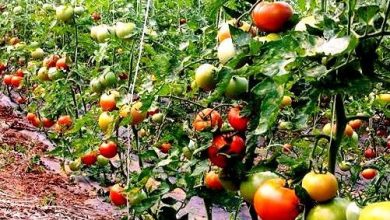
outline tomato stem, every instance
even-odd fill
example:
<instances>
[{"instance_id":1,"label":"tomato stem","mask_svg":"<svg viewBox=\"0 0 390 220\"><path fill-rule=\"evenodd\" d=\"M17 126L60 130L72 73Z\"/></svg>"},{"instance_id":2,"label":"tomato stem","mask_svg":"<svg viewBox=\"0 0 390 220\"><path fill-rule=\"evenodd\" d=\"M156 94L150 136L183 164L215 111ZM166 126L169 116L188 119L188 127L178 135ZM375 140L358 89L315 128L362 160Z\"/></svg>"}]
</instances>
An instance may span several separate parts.
<instances>
[{"instance_id":1,"label":"tomato stem","mask_svg":"<svg viewBox=\"0 0 390 220\"><path fill-rule=\"evenodd\" d=\"M339 147L344 135L344 131L347 123L347 117L346 119L345 109L343 101L343 98L341 94L337 94L336 97L335 101L336 119L336 136L335 140L331 143L328 154L328 170L333 174L335 173L335 169Z\"/></svg>"}]
</instances>

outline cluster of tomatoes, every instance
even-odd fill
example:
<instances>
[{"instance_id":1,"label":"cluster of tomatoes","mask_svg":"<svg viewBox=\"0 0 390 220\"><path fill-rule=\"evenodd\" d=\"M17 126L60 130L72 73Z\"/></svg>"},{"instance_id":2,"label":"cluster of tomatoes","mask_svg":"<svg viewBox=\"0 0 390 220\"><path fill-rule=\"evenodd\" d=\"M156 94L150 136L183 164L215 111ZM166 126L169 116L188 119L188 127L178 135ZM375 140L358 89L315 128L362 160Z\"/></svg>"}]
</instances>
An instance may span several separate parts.
<instances>
[{"instance_id":1,"label":"cluster of tomatoes","mask_svg":"<svg viewBox=\"0 0 390 220\"><path fill-rule=\"evenodd\" d=\"M14 87L15 88L19 88L22 84L23 79L25 74L23 70L21 69L17 69L14 74L10 75L7 75L9 74L4 75L3 82L5 85Z\"/></svg>"}]
</instances>

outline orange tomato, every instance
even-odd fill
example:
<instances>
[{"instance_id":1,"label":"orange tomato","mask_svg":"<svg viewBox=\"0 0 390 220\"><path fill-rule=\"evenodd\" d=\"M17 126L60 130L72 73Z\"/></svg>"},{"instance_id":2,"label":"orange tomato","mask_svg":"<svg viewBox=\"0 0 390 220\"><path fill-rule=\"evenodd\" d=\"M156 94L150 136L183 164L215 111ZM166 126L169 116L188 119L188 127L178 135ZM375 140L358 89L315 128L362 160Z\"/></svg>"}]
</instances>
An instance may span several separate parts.
<instances>
[{"instance_id":1,"label":"orange tomato","mask_svg":"<svg viewBox=\"0 0 390 220\"><path fill-rule=\"evenodd\" d=\"M208 129L212 129L216 127L220 128L222 125L222 120L220 115L217 111L210 108L207 108L198 113L193 123L193 126L196 131L202 131Z\"/></svg>"}]
</instances>

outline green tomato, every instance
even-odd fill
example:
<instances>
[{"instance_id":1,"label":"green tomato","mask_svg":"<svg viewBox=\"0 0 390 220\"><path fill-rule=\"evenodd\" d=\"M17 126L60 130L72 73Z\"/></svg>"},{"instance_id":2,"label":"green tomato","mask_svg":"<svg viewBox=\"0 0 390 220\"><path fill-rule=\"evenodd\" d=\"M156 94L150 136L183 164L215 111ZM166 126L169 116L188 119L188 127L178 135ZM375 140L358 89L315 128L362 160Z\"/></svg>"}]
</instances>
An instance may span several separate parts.
<instances>
[{"instance_id":1,"label":"green tomato","mask_svg":"<svg viewBox=\"0 0 390 220\"><path fill-rule=\"evenodd\" d=\"M233 76L229 82L229 83L226 88L225 93L226 96L233 99L237 98L244 94L248 91L248 81L246 78L237 76Z\"/></svg>"},{"instance_id":2,"label":"green tomato","mask_svg":"<svg viewBox=\"0 0 390 220\"><path fill-rule=\"evenodd\" d=\"M387 202L379 202L370 204L363 208L360 214L359 220L389 220L390 218L390 201L385 201Z\"/></svg>"},{"instance_id":3,"label":"green tomato","mask_svg":"<svg viewBox=\"0 0 390 220\"><path fill-rule=\"evenodd\" d=\"M57 20L59 20L65 22L69 21L73 16L74 11L73 7L69 6L67 6L61 5L56 8L56 16Z\"/></svg>"},{"instance_id":4,"label":"green tomato","mask_svg":"<svg viewBox=\"0 0 390 220\"><path fill-rule=\"evenodd\" d=\"M90 87L93 92L97 93L101 93L103 90L104 89L102 84L101 83L98 79L92 79L90 83Z\"/></svg>"},{"instance_id":5,"label":"green tomato","mask_svg":"<svg viewBox=\"0 0 390 220\"><path fill-rule=\"evenodd\" d=\"M278 128L282 130L288 130L292 129L292 124L291 122L281 121L279 124Z\"/></svg>"},{"instance_id":6,"label":"green tomato","mask_svg":"<svg viewBox=\"0 0 390 220\"><path fill-rule=\"evenodd\" d=\"M349 220L358 220L360 215L361 210L357 205L355 202L351 202L347 207L346 212L346 219Z\"/></svg>"},{"instance_id":7,"label":"green tomato","mask_svg":"<svg viewBox=\"0 0 390 220\"><path fill-rule=\"evenodd\" d=\"M109 164L109 159L101 155L98 155L97 158L97 164L102 167L103 167Z\"/></svg>"},{"instance_id":8,"label":"green tomato","mask_svg":"<svg viewBox=\"0 0 390 220\"><path fill-rule=\"evenodd\" d=\"M162 123L164 115L161 113L157 113L152 116L152 120L154 123L158 123L158 124Z\"/></svg>"},{"instance_id":9,"label":"green tomato","mask_svg":"<svg viewBox=\"0 0 390 220\"><path fill-rule=\"evenodd\" d=\"M209 64L202 64L196 69L195 74L195 79L196 85L203 89L203 90L208 91L214 88L216 84L216 82L214 76L215 67L213 65Z\"/></svg>"},{"instance_id":10,"label":"green tomato","mask_svg":"<svg viewBox=\"0 0 390 220\"><path fill-rule=\"evenodd\" d=\"M185 158L187 158L189 161L192 157L192 152L188 147L184 147L182 150L182 152Z\"/></svg>"},{"instance_id":11,"label":"green tomato","mask_svg":"<svg viewBox=\"0 0 390 220\"><path fill-rule=\"evenodd\" d=\"M116 82L117 84L118 79L116 75L112 72L107 72L109 73L106 73L103 77L100 82L101 82L104 87L110 87L115 86Z\"/></svg>"},{"instance_id":12,"label":"green tomato","mask_svg":"<svg viewBox=\"0 0 390 220\"><path fill-rule=\"evenodd\" d=\"M135 24L133 23L125 23L119 22L116 24L115 31L115 32L118 38L125 39L130 37L133 32L133 31L135 28Z\"/></svg>"},{"instance_id":13,"label":"green tomato","mask_svg":"<svg viewBox=\"0 0 390 220\"><path fill-rule=\"evenodd\" d=\"M44 57L44 53L43 49L39 48L35 49L35 50L31 52L31 55L32 59L42 59Z\"/></svg>"},{"instance_id":14,"label":"green tomato","mask_svg":"<svg viewBox=\"0 0 390 220\"><path fill-rule=\"evenodd\" d=\"M57 68L55 67L51 67L53 68L49 68L48 72L48 76L50 80L55 80L59 79L63 77L63 75L62 71L57 70Z\"/></svg>"},{"instance_id":15,"label":"green tomato","mask_svg":"<svg viewBox=\"0 0 390 220\"><path fill-rule=\"evenodd\" d=\"M350 163L346 161L342 161L339 165L340 170L344 171L345 172L350 170L351 168L351 163Z\"/></svg>"},{"instance_id":16,"label":"green tomato","mask_svg":"<svg viewBox=\"0 0 390 220\"><path fill-rule=\"evenodd\" d=\"M336 198L325 204L319 204L310 210L306 219L309 220L347 220L346 217L346 209L349 203L349 201L345 199L340 198Z\"/></svg>"},{"instance_id":17,"label":"green tomato","mask_svg":"<svg viewBox=\"0 0 390 220\"><path fill-rule=\"evenodd\" d=\"M143 201L143 200L147 198L147 197L146 193L142 190L143 191L134 192L130 192L129 197L128 195L128 200L130 205L136 205Z\"/></svg>"},{"instance_id":18,"label":"green tomato","mask_svg":"<svg viewBox=\"0 0 390 220\"><path fill-rule=\"evenodd\" d=\"M38 79L40 79L42 81L46 81L50 79L48 75L48 71L47 67L41 67L38 71L37 75Z\"/></svg>"},{"instance_id":19,"label":"green tomato","mask_svg":"<svg viewBox=\"0 0 390 220\"><path fill-rule=\"evenodd\" d=\"M110 38L111 34L107 25L102 25L97 27L99 28L95 30L96 32L96 39L99 43L103 43Z\"/></svg>"},{"instance_id":20,"label":"green tomato","mask_svg":"<svg viewBox=\"0 0 390 220\"><path fill-rule=\"evenodd\" d=\"M70 163L69 166L70 170L75 171L76 171L80 170L81 164L81 159L79 158L75 160Z\"/></svg>"},{"instance_id":21,"label":"green tomato","mask_svg":"<svg viewBox=\"0 0 390 220\"><path fill-rule=\"evenodd\" d=\"M224 170L222 170L219 174L219 178L224 189L228 191L236 191L239 189L240 185L239 180L235 175L234 173Z\"/></svg>"},{"instance_id":22,"label":"green tomato","mask_svg":"<svg viewBox=\"0 0 390 220\"><path fill-rule=\"evenodd\" d=\"M255 173L249 176L245 180L241 182L240 187L240 193L244 200L248 202L253 202L253 198L255 193L260 186L266 181L270 179L274 179L279 177L277 175L269 171L265 171L267 172L263 172Z\"/></svg>"},{"instance_id":23,"label":"green tomato","mask_svg":"<svg viewBox=\"0 0 390 220\"><path fill-rule=\"evenodd\" d=\"M22 14L23 10L24 9L20 6L16 6L13 10L13 12L15 15L19 15Z\"/></svg>"}]
</instances>

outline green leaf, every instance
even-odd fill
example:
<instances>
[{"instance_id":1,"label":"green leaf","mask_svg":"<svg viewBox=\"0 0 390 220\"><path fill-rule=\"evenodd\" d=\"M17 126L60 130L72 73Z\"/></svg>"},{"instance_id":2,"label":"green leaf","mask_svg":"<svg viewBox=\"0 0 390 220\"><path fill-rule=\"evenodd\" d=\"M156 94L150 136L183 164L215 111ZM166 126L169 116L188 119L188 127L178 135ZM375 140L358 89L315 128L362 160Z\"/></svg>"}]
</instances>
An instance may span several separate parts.
<instances>
[{"instance_id":1,"label":"green leaf","mask_svg":"<svg viewBox=\"0 0 390 220\"><path fill-rule=\"evenodd\" d=\"M365 5L367 6L362 6L357 9L357 12L356 12L359 18L360 19L367 24L372 24L373 22L373 18L379 13L380 9L381 8L377 5Z\"/></svg>"}]
</instances>

